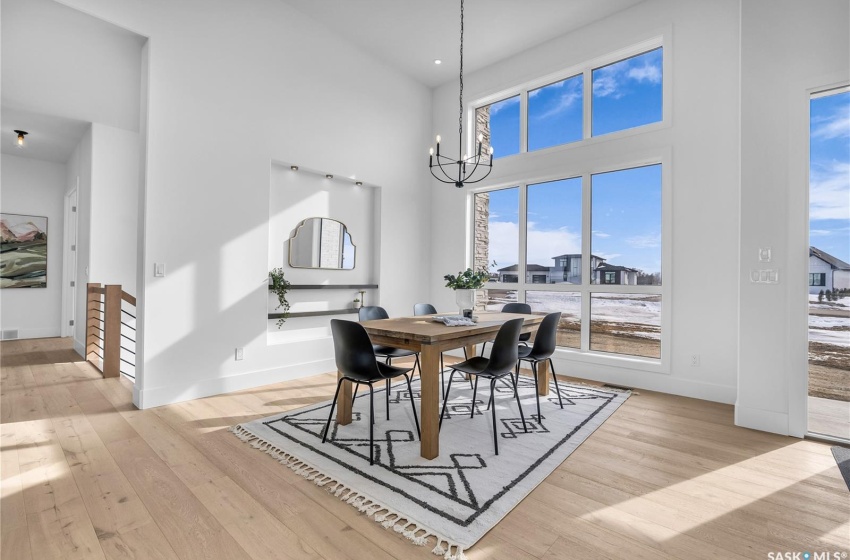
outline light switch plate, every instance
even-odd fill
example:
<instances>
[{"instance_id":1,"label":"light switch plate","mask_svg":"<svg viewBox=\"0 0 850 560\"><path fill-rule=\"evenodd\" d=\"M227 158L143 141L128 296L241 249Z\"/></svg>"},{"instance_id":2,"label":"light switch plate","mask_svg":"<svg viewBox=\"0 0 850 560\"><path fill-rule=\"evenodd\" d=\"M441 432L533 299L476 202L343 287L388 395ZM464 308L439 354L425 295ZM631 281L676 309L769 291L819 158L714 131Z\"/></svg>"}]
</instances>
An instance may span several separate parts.
<instances>
[{"instance_id":1,"label":"light switch plate","mask_svg":"<svg viewBox=\"0 0 850 560\"><path fill-rule=\"evenodd\" d=\"M163 277L166 275L165 270L165 263L155 263L154 268L154 276L157 277Z\"/></svg>"},{"instance_id":2,"label":"light switch plate","mask_svg":"<svg viewBox=\"0 0 850 560\"><path fill-rule=\"evenodd\" d=\"M758 253L758 258L759 262L771 262L772 258L772 249L769 247L765 247L763 248L759 248Z\"/></svg>"}]
</instances>

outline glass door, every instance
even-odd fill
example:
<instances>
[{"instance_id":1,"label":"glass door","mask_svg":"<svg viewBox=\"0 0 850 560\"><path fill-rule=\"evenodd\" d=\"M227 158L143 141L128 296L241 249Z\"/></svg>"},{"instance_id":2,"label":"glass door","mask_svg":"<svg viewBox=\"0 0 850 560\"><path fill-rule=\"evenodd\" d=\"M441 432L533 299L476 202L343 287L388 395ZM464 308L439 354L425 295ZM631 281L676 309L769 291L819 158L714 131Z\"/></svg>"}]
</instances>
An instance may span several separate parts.
<instances>
[{"instance_id":1,"label":"glass door","mask_svg":"<svg viewBox=\"0 0 850 560\"><path fill-rule=\"evenodd\" d=\"M810 102L809 254L808 286L809 298L808 332L809 340L808 428L810 434L850 440L850 88L843 87L812 94Z\"/></svg>"}]
</instances>

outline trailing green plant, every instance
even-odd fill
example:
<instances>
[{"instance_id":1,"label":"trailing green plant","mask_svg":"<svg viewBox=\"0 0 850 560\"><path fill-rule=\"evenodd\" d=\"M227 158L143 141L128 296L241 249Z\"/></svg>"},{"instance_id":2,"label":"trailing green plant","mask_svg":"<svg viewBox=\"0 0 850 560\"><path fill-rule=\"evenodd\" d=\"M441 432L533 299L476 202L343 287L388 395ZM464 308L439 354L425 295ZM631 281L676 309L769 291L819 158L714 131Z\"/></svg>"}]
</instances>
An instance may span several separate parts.
<instances>
[{"instance_id":1,"label":"trailing green plant","mask_svg":"<svg viewBox=\"0 0 850 560\"><path fill-rule=\"evenodd\" d=\"M278 329L282 326L289 315L290 305L285 296L290 289L291 283L284 278L284 272L282 268L274 268L268 273L271 280L271 284L269 290L277 296L279 304L275 309L283 309L282 316L278 319L277 323Z\"/></svg>"},{"instance_id":2,"label":"trailing green plant","mask_svg":"<svg viewBox=\"0 0 850 560\"><path fill-rule=\"evenodd\" d=\"M443 277L446 282L446 287L456 290L459 289L480 289L486 284L489 279L490 275L488 271L483 269L477 272L473 272L472 268L469 268L455 276L450 274Z\"/></svg>"}]
</instances>

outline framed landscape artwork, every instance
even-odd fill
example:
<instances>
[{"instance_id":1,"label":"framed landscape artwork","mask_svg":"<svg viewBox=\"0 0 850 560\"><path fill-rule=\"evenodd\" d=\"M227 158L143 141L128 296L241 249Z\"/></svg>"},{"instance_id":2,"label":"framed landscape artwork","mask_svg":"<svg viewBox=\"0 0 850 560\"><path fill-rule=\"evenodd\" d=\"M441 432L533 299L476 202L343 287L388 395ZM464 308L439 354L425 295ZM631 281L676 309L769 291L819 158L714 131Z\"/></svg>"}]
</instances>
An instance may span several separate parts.
<instances>
[{"instance_id":1,"label":"framed landscape artwork","mask_svg":"<svg viewBox=\"0 0 850 560\"><path fill-rule=\"evenodd\" d=\"M47 217L4 213L0 213L0 232L2 236L0 243L0 288L47 288Z\"/></svg>"}]
</instances>

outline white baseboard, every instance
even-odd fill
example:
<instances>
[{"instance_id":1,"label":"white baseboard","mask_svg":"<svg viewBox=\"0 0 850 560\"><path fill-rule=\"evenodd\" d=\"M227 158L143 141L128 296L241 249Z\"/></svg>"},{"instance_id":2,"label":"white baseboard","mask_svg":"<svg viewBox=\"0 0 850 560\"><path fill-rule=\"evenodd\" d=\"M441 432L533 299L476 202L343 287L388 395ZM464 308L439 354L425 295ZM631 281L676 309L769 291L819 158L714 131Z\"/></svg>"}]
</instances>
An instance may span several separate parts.
<instances>
[{"instance_id":1,"label":"white baseboard","mask_svg":"<svg viewBox=\"0 0 850 560\"><path fill-rule=\"evenodd\" d=\"M310 362L290 365L280 368L251 372L214 379L209 379L184 385L176 385L142 389L134 388L134 404L141 409L150 408L247 389L329 372L336 370L335 359L331 358Z\"/></svg>"},{"instance_id":2,"label":"white baseboard","mask_svg":"<svg viewBox=\"0 0 850 560\"><path fill-rule=\"evenodd\" d=\"M736 426L784 435L789 435L789 418L787 413L782 413L752 408L743 406L736 402L735 406L734 421Z\"/></svg>"},{"instance_id":3,"label":"white baseboard","mask_svg":"<svg viewBox=\"0 0 850 560\"><path fill-rule=\"evenodd\" d=\"M85 358L85 344L75 338L74 337L73 346L73 347L76 353L78 353L81 357Z\"/></svg>"}]
</instances>

